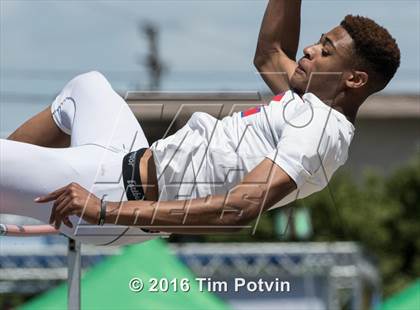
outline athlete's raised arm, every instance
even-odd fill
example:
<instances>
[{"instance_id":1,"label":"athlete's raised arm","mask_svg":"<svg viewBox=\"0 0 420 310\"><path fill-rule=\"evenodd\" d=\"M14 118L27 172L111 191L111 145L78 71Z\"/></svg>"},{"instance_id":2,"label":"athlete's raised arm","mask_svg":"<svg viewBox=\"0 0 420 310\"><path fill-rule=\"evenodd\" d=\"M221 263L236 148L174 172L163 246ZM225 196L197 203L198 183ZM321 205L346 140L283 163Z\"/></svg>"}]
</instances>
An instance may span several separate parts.
<instances>
[{"instance_id":1,"label":"athlete's raised arm","mask_svg":"<svg viewBox=\"0 0 420 310\"><path fill-rule=\"evenodd\" d=\"M254 61L255 66L270 89L276 94L289 89L289 80L297 66L295 59L298 46L300 29L300 16L301 0L270 0L266 9L263 19L259 35Z\"/></svg>"}]
</instances>

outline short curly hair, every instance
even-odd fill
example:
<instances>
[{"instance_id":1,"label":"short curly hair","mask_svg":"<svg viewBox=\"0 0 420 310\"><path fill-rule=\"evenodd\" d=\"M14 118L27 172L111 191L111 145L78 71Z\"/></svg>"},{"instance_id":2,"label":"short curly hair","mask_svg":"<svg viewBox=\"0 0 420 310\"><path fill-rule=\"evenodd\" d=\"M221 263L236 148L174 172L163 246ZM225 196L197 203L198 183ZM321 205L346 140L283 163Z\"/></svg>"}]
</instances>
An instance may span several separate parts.
<instances>
[{"instance_id":1,"label":"short curly hair","mask_svg":"<svg viewBox=\"0 0 420 310\"><path fill-rule=\"evenodd\" d=\"M376 22L369 18L357 15L348 15L341 21L340 25L346 30L353 40L354 55L356 56L356 65L367 71L370 76L374 80L373 87L374 91L378 91L384 88L392 78L396 72L400 64L400 51L396 41L385 28L377 24Z\"/></svg>"}]
</instances>

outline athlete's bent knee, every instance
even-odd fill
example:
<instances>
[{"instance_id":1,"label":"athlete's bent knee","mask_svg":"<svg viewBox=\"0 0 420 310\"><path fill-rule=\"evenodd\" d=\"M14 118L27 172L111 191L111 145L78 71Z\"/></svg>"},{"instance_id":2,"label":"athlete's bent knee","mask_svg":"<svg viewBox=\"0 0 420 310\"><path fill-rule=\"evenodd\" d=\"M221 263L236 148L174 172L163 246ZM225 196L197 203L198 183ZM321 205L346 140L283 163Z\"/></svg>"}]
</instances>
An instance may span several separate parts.
<instances>
[{"instance_id":1,"label":"athlete's bent knee","mask_svg":"<svg viewBox=\"0 0 420 310\"><path fill-rule=\"evenodd\" d=\"M89 71L91 72L84 73L77 76L73 79L71 83L74 88L79 88L87 89L95 92L95 88L101 87L101 85L106 87L110 87L110 85L108 81L103 74L98 71Z\"/></svg>"}]
</instances>

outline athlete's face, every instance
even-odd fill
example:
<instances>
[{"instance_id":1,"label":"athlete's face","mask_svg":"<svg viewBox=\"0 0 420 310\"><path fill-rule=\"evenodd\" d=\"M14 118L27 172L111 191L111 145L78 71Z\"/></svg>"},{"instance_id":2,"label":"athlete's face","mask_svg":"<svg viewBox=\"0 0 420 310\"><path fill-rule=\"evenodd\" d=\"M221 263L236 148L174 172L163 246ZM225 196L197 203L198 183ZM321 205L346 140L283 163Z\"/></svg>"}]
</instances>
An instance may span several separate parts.
<instances>
[{"instance_id":1,"label":"athlete's face","mask_svg":"<svg viewBox=\"0 0 420 310\"><path fill-rule=\"evenodd\" d=\"M352 65L351 61L352 49L352 39L345 29L339 26L326 33L322 34L318 42L304 48L304 56L298 62L298 66L290 80L290 84L293 89L299 93L312 92L321 97L333 98L337 88L340 89L345 85L344 81L346 80L351 72Z\"/></svg>"}]
</instances>

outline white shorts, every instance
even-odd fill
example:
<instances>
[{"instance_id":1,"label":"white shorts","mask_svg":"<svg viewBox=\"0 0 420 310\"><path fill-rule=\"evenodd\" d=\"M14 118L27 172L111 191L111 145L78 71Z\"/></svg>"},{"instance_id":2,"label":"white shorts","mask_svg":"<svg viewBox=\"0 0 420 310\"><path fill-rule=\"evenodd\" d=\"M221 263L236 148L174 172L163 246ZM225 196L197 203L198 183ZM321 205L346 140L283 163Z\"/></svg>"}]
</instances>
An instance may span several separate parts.
<instances>
[{"instance_id":1,"label":"white shorts","mask_svg":"<svg viewBox=\"0 0 420 310\"><path fill-rule=\"evenodd\" d=\"M59 128L71 136L71 146L67 148L49 148L4 139L0 139L0 214L15 214L35 218L48 224L53 203L40 204L32 202L35 197L47 194L72 182L78 183L98 197L107 194L106 199L110 201L127 201L122 176L122 158L128 152L149 146L143 131L128 105L113 89L104 76L98 72L93 71L76 77L69 82L55 99L51 106L53 118ZM60 231L69 237L84 242L99 245L115 245L140 242L154 238L156 234L143 232L140 228L123 226L109 225L102 226L90 225L73 215L70 219L74 228L61 225Z\"/></svg>"}]
</instances>

